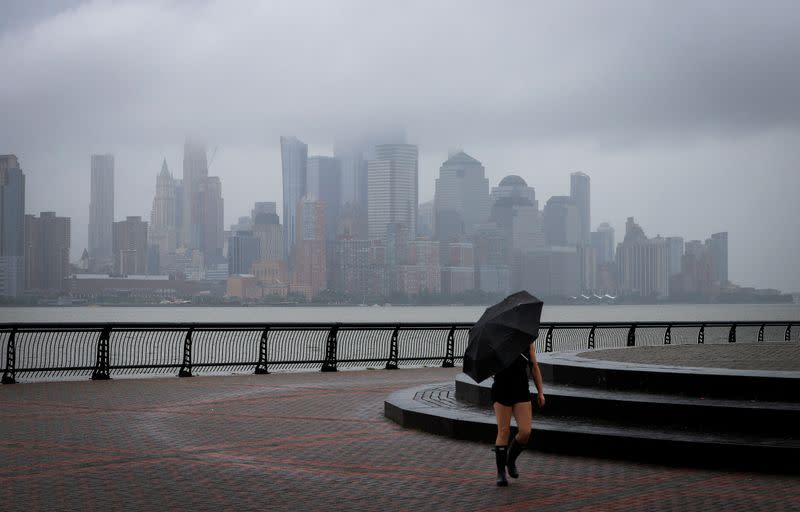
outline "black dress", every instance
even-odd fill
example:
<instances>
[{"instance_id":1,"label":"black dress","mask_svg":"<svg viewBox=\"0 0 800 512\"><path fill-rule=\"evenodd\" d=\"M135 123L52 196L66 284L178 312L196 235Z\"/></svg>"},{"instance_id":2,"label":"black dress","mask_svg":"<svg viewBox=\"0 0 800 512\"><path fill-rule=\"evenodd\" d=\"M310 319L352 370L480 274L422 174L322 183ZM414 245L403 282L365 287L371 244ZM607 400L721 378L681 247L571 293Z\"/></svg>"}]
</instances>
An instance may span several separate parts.
<instances>
[{"instance_id":1,"label":"black dress","mask_svg":"<svg viewBox=\"0 0 800 512\"><path fill-rule=\"evenodd\" d=\"M511 365L494 376L494 382L491 389L491 398L493 403L497 402L505 406L512 406L517 403L525 402L529 402L531 398L529 387L529 380L527 370L528 360L521 354Z\"/></svg>"}]
</instances>

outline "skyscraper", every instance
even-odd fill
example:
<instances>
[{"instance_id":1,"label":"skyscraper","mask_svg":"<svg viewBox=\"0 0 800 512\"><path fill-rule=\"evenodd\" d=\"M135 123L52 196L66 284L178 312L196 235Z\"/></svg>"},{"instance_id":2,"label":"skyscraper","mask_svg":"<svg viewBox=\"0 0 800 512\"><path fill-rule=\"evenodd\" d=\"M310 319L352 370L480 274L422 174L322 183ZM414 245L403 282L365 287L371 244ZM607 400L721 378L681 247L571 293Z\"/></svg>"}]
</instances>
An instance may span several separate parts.
<instances>
[{"instance_id":1,"label":"skyscraper","mask_svg":"<svg viewBox=\"0 0 800 512\"><path fill-rule=\"evenodd\" d=\"M481 162L460 151L450 156L442 165L435 187L435 235L438 240L446 241L472 235L475 225L488 221L489 216L489 183L485 176L485 170Z\"/></svg>"},{"instance_id":2,"label":"skyscraper","mask_svg":"<svg viewBox=\"0 0 800 512\"><path fill-rule=\"evenodd\" d=\"M420 204L418 208L417 223L417 236L430 238L434 236L435 214L435 210L434 201L431 200Z\"/></svg>"},{"instance_id":3,"label":"skyscraper","mask_svg":"<svg viewBox=\"0 0 800 512\"><path fill-rule=\"evenodd\" d=\"M204 201L205 187L208 176L208 166L205 145L197 141L187 140L184 145L183 172L184 197L183 202L183 241L185 246L190 249L202 249L204 244L204 223L206 212Z\"/></svg>"},{"instance_id":4,"label":"skyscraper","mask_svg":"<svg viewBox=\"0 0 800 512\"><path fill-rule=\"evenodd\" d=\"M167 261L167 255L176 251L178 240L177 213L175 180L170 172L164 159L161 170L156 180L156 192L153 201L148 232L148 243L156 248L158 255L158 261L163 262Z\"/></svg>"},{"instance_id":5,"label":"skyscraper","mask_svg":"<svg viewBox=\"0 0 800 512\"><path fill-rule=\"evenodd\" d=\"M368 215L368 161L374 159L376 146L384 144L406 144L406 138L405 131L398 127L384 127L380 129L373 129L369 133L354 137L341 137L334 143L334 157L340 162L341 170L341 189L340 200L343 207L347 207L348 213L351 217L350 225L358 230L351 235L363 240L367 237Z\"/></svg>"},{"instance_id":6,"label":"skyscraper","mask_svg":"<svg viewBox=\"0 0 800 512\"><path fill-rule=\"evenodd\" d=\"M473 236L475 251L476 287L481 290L493 293L507 293L509 289L510 272L508 251L510 250L506 243L504 232L494 223L484 223L476 226Z\"/></svg>"},{"instance_id":7,"label":"skyscraper","mask_svg":"<svg viewBox=\"0 0 800 512\"><path fill-rule=\"evenodd\" d=\"M203 252L206 265L215 265L224 263L223 251L224 239L224 200L222 196L222 189L220 177L211 176L206 178L199 188L199 195L203 209L202 224L203 229L202 244L200 248Z\"/></svg>"},{"instance_id":8,"label":"skyscraper","mask_svg":"<svg viewBox=\"0 0 800 512\"><path fill-rule=\"evenodd\" d=\"M669 295L669 247L665 238L659 237L648 239L640 226L630 216L626 223L626 234L622 243L617 246L616 260L618 268L619 289L622 293L630 295L665 297Z\"/></svg>"},{"instance_id":9,"label":"skyscraper","mask_svg":"<svg viewBox=\"0 0 800 512\"><path fill-rule=\"evenodd\" d=\"M277 214L276 203L271 201L265 202L256 202L251 212L251 217L254 223L258 214L262 213L269 214Z\"/></svg>"},{"instance_id":10,"label":"skyscraper","mask_svg":"<svg viewBox=\"0 0 800 512\"><path fill-rule=\"evenodd\" d=\"M710 239L711 255L713 259L715 271L715 280L723 287L727 286L729 282L728 273L728 232L720 232L712 234Z\"/></svg>"},{"instance_id":11,"label":"skyscraper","mask_svg":"<svg viewBox=\"0 0 800 512\"><path fill-rule=\"evenodd\" d=\"M294 257L293 289L311 299L317 296L327 285L326 251L325 236L325 218L324 205L320 202L304 197L297 203Z\"/></svg>"},{"instance_id":12,"label":"skyscraper","mask_svg":"<svg viewBox=\"0 0 800 512\"><path fill-rule=\"evenodd\" d=\"M543 211L545 239L548 246L569 247L574 247L578 245L580 241L580 220L579 211L571 197L565 196L553 196L547 202Z\"/></svg>"},{"instance_id":13,"label":"skyscraper","mask_svg":"<svg viewBox=\"0 0 800 512\"><path fill-rule=\"evenodd\" d=\"M669 259L669 273L670 277L680 274L682 270L682 260L684 252L684 239L681 237L667 237L666 241L668 245Z\"/></svg>"},{"instance_id":14,"label":"skyscraper","mask_svg":"<svg viewBox=\"0 0 800 512\"><path fill-rule=\"evenodd\" d=\"M375 147L375 159L368 162L368 233L370 239L385 239L388 223L401 223L407 227L409 239L413 240L416 236L416 228L418 201L418 146L407 144L384 144Z\"/></svg>"},{"instance_id":15,"label":"skyscraper","mask_svg":"<svg viewBox=\"0 0 800 512\"><path fill-rule=\"evenodd\" d=\"M609 224L604 222L599 225L596 231L591 233L592 246L594 247L598 266L614 261L615 239L615 231Z\"/></svg>"},{"instance_id":16,"label":"skyscraper","mask_svg":"<svg viewBox=\"0 0 800 512\"><path fill-rule=\"evenodd\" d=\"M25 176L22 171L15 155L0 155L0 296L15 297L21 293L24 285L25 271L24 272L25 244Z\"/></svg>"},{"instance_id":17,"label":"skyscraper","mask_svg":"<svg viewBox=\"0 0 800 512\"><path fill-rule=\"evenodd\" d=\"M571 174L570 185L570 197L576 206L578 215L578 233L577 244L583 246L591 245L591 226L590 203L590 179L588 175L582 172L576 172Z\"/></svg>"},{"instance_id":18,"label":"skyscraper","mask_svg":"<svg viewBox=\"0 0 800 512\"><path fill-rule=\"evenodd\" d=\"M110 154L91 155L91 183L89 229L89 256L94 259L96 265L104 266L111 260L112 256L114 212L114 156Z\"/></svg>"},{"instance_id":19,"label":"skyscraper","mask_svg":"<svg viewBox=\"0 0 800 512\"><path fill-rule=\"evenodd\" d=\"M260 240L254 236L251 231L239 231L230 237L229 244L228 262L230 275L243 274L248 274L252 273L252 264L260 260Z\"/></svg>"},{"instance_id":20,"label":"skyscraper","mask_svg":"<svg viewBox=\"0 0 800 512\"><path fill-rule=\"evenodd\" d=\"M125 221L121 221L113 223L113 234L114 273L120 275L145 274L147 270L147 238L148 224L138 216L128 216Z\"/></svg>"},{"instance_id":21,"label":"skyscraper","mask_svg":"<svg viewBox=\"0 0 800 512\"><path fill-rule=\"evenodd\" d=\"M531 290L546 297L573 297L580 293L581 289L580 255L576 247L560 246L554 246L538 250L527 252L521 255L514 272L513 288L517 289L521 288Z\"/></svg>"},{"instance_id":22,"label":"skyscraper","mask_svg":"<svg viewBox=\"0 0 800 512\"><path fill-rule=\"evenodd\" d=\"M362 206L366 199L366 161L364 151L365 148L354 142L348 142L344 143L340 141L334 145L334 156L340 163L341 172L340 197L343 204L348 204L352 206Z\"/></svg>"},{"instance_id":23,"label":"skyscraper","mask_svg":"<svg viewBox=\"0 0 800 512\"><path fill-rule=\"evenodd\" d=\"M254 219L253 234L260 242L260 250L259 252L261 261L274 261L278 260L285 261L284 256L284 250L283 231L279 221L278 215L274 213L260 213L256 215Z\"/></svg>"},{"instance_id":24,"label":"skyscraper","mask_svg":"<svg viewBox=\"0 0 800 512\"><path fill-rule=\"evenodd\" d=\"M64 281L69 275L70 227L70 219L66 217L56 217L55 212L41 212L39 219L33 215L25 215L25 275L26 289L43 291L48 290L60 290L64 285Z\"/></svg>"},{"instance_id":25,"label":"skyscraper","mask_svg":"<svg viewBox=\"0 0 800 512\"><path fill-rule=\"evenodd\" d=\"M333 157L319 156L312 156L307 159L307 173L306 196L324 203L326 224L325 228L326 240L335 240L336 238L341 206L341 171L340 162Z\"/></svg>"},{"instance_id":26,"label":"skyscraper","mask_svg":"<svg viewBox=\"0 0 800 512\"><path fill-rule=\"evenodd\" d=\"M176 238L176 247L186 247L187 245L184 238L185 232L184 213L185 215L185 189L182 179L173 178L175 199L175 216Z\"/></svg>"},{"instance_id":27,"label":"skyscraper","mask_svg":"<svg viewBox=\"0 0 800 512\"><path fill-rule=\"evenodd\" d=\"M539 211L534 189L528 186L524 179L516 175L510 175L503 178L497 187L493 188L490 199L491 205L490 220L495 223L503 237L504 243L503 254L509 259L505 262L509 265L513 250L524 251L538 250L544 247L545 241L541 217Z\"/></svg>"},{"instance_id":28,"label":"skyscraper","mask_svg":"<svg viewBox=\"0 0 800 512\"><path fill-rule=\"evenodd\" d=\"M283 201L284 249L287 259L292 253L294 246L297 228L296 223L297 208L301 198L305 196L306 190L306 179L308 146L296 137L281 136L280 140L281 148L282 170Z\"/></svg>"}]
</instances>

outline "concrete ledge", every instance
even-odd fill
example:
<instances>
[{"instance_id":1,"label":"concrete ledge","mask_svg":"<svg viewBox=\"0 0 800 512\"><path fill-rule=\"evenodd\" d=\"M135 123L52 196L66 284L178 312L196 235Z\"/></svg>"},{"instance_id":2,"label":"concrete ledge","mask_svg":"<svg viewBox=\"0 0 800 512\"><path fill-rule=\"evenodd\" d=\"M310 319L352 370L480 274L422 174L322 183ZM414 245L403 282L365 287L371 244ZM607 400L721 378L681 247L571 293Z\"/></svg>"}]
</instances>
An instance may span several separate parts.
<instances>
[{"instance_id":1,"label":"concrete ledge","mask_svg":"<svg viewBox=\"0 0 800 512\"><path fill-rule=\"evenodd\" d=\"M712 397L744 400L777 401L795 402L800 394L800 371L743 370L629 363L588 358L577 352L541 354L537 356L544 380L551 383L568 386L580 386L600 389L643 392L700 397ZM616 350L636 350L636 348L613 349Z\"/></svg>"}]
</instances>

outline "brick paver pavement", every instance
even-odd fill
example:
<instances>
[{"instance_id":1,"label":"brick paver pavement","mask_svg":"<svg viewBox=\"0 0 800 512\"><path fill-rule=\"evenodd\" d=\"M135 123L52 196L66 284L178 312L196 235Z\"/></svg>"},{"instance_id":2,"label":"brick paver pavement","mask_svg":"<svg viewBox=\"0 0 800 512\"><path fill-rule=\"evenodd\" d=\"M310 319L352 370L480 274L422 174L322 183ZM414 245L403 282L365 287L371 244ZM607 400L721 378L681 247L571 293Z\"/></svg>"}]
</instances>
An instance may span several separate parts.
<instances>
[{"instance_id":1,"label":"brick paver pavement","mask_svg":"<svg viewBox=\"0 0 800 512\"><path fill-rule=\"evenodd\" d=\"M383 417L383 400L392 391L417 385L452 380L458 369L423 369L413 370L319 373L26 384L0 386L0 510L26 510L534 510L607 511L648 510L800 510L800 483L796 476L686 469L580 457L524 452L519 462L522 477L507 488L494 487L494 458L487 445L459 441L403 429Z\"/></svg>"}]
</instances>

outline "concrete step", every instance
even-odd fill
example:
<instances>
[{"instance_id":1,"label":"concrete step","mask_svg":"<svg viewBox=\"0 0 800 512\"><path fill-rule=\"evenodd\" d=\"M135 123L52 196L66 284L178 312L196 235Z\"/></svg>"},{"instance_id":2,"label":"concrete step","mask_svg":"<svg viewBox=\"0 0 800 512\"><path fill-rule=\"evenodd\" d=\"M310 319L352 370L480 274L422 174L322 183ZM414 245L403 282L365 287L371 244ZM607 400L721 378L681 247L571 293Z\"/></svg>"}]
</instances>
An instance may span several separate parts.
<instances>
[{"instance_id":1,"label":"concrete step","mask_svg":"<svg viewBox=\"0 0 800 512\"><path fill-rule=\"evenodd\" d=\"M671 464L799 472L800 468L796 463L800 454L800 440L796 436L758 435L725 432L717 433L677 429L655 423L632 425L581 416L544 416L534 413L534 432L531 447L537 450L608 457L617 457ZM385 402L385 415L402 426L456 438L493 443L496 433L495 418L490 408L455 400L455 385L450 382L437 385L428 385L395 392Z\"/></svg>"},{"instance_id":2,"label":"concrete step","mask_svg":"<svg viewBox=\"0 0 800 512\"><path fill-rule=\"evenodd\" d=\"M629 391L611 391L604 389L548 383L544 385L548 404L544 409L535 411L538 417L550 419L567 418L582 418L596 422L607 422L631 426L658 426L674 430L716 433L720 432L780 436L800 433L800 403L776 402L764 402L711 398L703 398ZM478 384L465 374L459 374L455 381L455 396L458 401L483 407L491 407L491 379ZM531 382L530 391L535 405L536 390Z\"/></svg>"}]
</instances>

